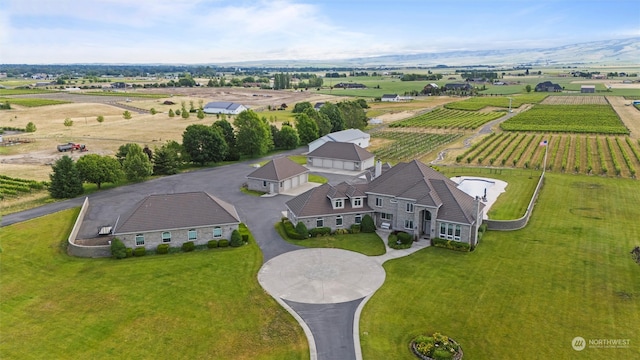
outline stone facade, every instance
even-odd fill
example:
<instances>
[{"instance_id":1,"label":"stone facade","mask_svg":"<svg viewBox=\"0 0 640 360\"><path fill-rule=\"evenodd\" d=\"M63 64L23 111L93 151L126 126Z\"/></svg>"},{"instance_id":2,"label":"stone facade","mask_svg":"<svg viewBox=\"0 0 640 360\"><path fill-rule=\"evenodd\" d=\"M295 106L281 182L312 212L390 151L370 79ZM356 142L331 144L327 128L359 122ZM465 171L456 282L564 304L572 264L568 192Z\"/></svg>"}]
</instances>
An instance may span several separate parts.
<instances>
[{"instance_id":1,"label":"stone facade","mask_svg":"<svg viewBox=\"0 0 640 360\"><path fill-rule=\"evenodd\" d=\"M373 217L373 212L367 211L330 215L299 218L296 218L289 210L288 217L294 226L299 222L303 222L308 229L319 227L329 227L333 231L340 229L350 229L353 224L359 224L366 213ZM337 225L337 219L340 215L342 219L342 225ZM322 220L323 224L322 226L318 226L318 220ZM356 219L359 215L360 221L356 221Z\"/></svg>"},{"instance_id":2,"label":"stone facade","mask_svg":"<svg viewBox=\"0 0 640 360\"><path fill-rule=\"evenodd\" d=\"M227 225L210 226L188 229L170 229L162 231L157 231L138 233L144 235L144 245L136 245L136 233L118 234L118 238L124 243L126 247L134 248L143 246L148 250L155 250L159 244L167 243L172 247L179 247L184 243L188 241L193 241L195 245L206 245L209 240L216 239L216 240L225 239L229 240L233 231L238 229L238 224L225 224ZM171 237L170 242L163 242L163 233L169 232ZM196 230L196 239L189 240L189 230ZM221 236L214 237L214 230L218 226L221 230Z\"/></svg>"}]
</instances>

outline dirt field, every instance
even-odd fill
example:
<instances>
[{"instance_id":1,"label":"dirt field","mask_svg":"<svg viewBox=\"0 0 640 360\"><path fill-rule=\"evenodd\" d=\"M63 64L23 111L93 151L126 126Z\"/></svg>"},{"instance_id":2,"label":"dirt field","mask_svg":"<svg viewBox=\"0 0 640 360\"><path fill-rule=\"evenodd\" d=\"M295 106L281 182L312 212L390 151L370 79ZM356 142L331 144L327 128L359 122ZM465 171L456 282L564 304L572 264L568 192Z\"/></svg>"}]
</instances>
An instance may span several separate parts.
<instances>
[{"instance_id":1,"label":"dirt field","mask_svg":"<svg viewBox=\"0 0 640 360\"><path fill-rule=\"evenodd\" d=\"M630 136L636 139L640 138L640 111L634 106L630 105L632 101L627 100L620 96L607 96L607 99L613 108L630 131L631 132Z\"/></svg>"},{"instance_id":2,"label":"dirt field","mask_svg":"<svg viewBox=\"0 0 640 360\"><path fill-rule=\"evenodd\" d=\"M587 105L591 104L604 105L608 104L604 96L548 96L539 104L548 105Z\"/></svg>"},{"instance_id":3,"label":"dirt field","mask_svg":"<svg viewBox=\"0 0 640 360\"><path fill-rule=\"evenodd\" d=\"M291 106L300 101L340 101L341 98L308 92L268 91L254 89L180 88L170 90L174 95L159 99L130 98L131 102L125 102L124 98L107 96L86 96L75 94L53 94L54 97L77 103L30 108L15 106L10 110L0 111L0 126L24 128L28 122L33 122L37 128L36 133L20 134L19 137L32 139L36 142L0 148L0 172L5 175L37 180L47 180L53 163L65 154L75 158L90 153L105 155L113 155L122 144L133 142L153 148L169 140L181 141L183 131L190 124L210 124L218 119L211 114L201 120L193 114L186 120L178 116L170 119L167 114L170 109L179 109L183 100L188 107L191 100L197 108L201 99L205 103L212 101L227 101L238 102L257 110L265 110L269 105L280 106L283 102ZM108 103L116 101L131 106L148 110L153 107L161 113L155 115L132 112L132 119L126 121L122 115L125 110ZM61 153L57 151L56 145L71 142L85 144L89 152ZM74 121L71 127L64 127L65 117ZM172 100L176 105L161 105L166 100ZM104 116L104 123L98 123L96 119L100 115ZM92 101L84 104L80 101ZM162 90L166 93L168 89L157 89ZM13 135L5 134L6 138Z\"/></svg>"}]
</instances>

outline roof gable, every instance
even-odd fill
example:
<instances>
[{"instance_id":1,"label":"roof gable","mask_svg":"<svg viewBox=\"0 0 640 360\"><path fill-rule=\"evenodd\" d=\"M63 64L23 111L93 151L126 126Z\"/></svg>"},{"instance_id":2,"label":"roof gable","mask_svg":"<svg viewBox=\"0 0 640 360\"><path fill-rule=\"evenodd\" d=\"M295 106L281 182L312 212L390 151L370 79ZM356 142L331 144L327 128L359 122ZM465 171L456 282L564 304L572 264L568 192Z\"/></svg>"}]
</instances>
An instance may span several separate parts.
<instances>
[{"instance_id":1,"label":"roof gable","mask_svg":"<svg viewBox=\"0 0 640 360\"><path fill-rule=\"evenodd\" d=\"M334 198L346 197L345 193L349 187L354 186L358 188L367 184L351 185L345 182L333 186L327 183L309 190L302 194L286 202L286 205L293 214L298 218L303 217L321 216L344 213L365 213L373 211L365 204L361 207L353 208L350 201L345 201L344 208L334 209L331 203L331 199L330 194L341 195Z\"/></svg>"},{"instance_id":2,"label":"roof gable","mask_svg":"<svg viewBox=\"0 0 640 360\"><path fill-rule=\"evenodd\" d=\"M310 171L302 165L298 164L286 157L280 157L270 161L264 165L250 173L246 178L251 178L274 181L281 181Z\"/></svg>"},{"instance_id":3,"label":"roof gable","mask_svg":"<svg viewBox=\"0 0 640 360\"><path fill-rule=\"evenodd\" d=\"M188 193L160 194L147 196L122 217L114 233L144 232L215 225L239 223L239 217L234 206L204 192L190 192Z\"/></svg>"},{"instance_id":4,"label":"roof gable","mask_svg":"<svg viewBox=\"0 0 640 360\"><path fill-rule=\"evenodd\" d=\"M374 157L373 154L353 143L345 142L326 142L316 149L306 155L309 157L313 157L337 159L353 161L363 161Z\"/></svg>"}]
</instances>

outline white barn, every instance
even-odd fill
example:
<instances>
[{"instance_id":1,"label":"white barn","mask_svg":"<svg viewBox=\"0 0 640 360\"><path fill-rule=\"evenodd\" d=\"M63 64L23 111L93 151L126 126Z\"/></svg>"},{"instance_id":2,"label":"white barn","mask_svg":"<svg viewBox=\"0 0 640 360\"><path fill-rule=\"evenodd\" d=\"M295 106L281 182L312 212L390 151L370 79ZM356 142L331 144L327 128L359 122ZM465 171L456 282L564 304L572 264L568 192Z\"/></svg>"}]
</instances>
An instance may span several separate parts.
<instances>
[{"instance_id":1,"label":"white barn","mask_svg":"<svg viewBox=\"0 0 640 360\"><path fill-rule=\"evenodd\" d=\"M221 114L236 115L244 111L249 109L241 104L230 102L209 102L204 106L203 111L209 114Z\"/></svg>"},{"instance_id":2,"label":"white barn","mask_svg":"<svg viewBox=\"0 0 640 360\"><path fill-rule=\"evenodd\" d=\"M367 148L369 145L370 135L358 129L348 129L328 134L309 143L309 153L315 150L324 144L328 142L343 142L352 143L357 145L362 148Z\"/></svg>"}]
</instances>

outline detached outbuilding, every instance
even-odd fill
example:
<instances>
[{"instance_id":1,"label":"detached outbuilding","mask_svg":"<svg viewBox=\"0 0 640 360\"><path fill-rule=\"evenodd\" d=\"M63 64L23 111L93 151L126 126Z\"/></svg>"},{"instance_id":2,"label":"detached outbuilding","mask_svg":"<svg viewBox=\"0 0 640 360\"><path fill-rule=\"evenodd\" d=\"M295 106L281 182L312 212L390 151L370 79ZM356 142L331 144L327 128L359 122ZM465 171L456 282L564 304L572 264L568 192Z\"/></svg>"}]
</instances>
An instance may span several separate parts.
<instances>
[{"instance_id":1,"label":"detached outbuilding","mask_svg":"<svg viewBox=\"0 0 640 360\"><path fill-rule=\"evenodd\" d=\"M293 161L286 157L281 157L272 160L254 171L247 176L247 188L250 190L265 192L273 194L277 194L297 187L307 183L309 170L303 166Z\"/></svg>"},{"instance_id":2,"label":"detached outbuilding","mask_svg":"<svg viewBox=\"0 0 640 360\"><path fill-rule=\"evenodd\" d=\"M230 102L209 102L203 107L203 112L210 114L219 114L236 115L244 111L249 109L241 104Z\"/></svg>"},{"instance_id":3,"label":"detached outbuilding","mask_svg":"<svg viewBox=\"0 0 640 360\"><path fill-rule=\"evenodd\" d=\"M357 145L362 148L366 148L369 146L370 138L370 134L364 132L358 129L348 129L340 131L331 133L321 137L313 141L308 144L309 152L311 152L315 150L324 144L328 142L339 142L352 143Z\"/></svg>"},{"instance_id":4,"label":"detached outbuilding","mask_svg":"<svg viewBox=\"0 0 640 360\"><path fill-rule=\"evenodd\" d=\"M178 247L188 241L193 241L197 245L205 245L211 239L229 239L233 230L237 230L240 222L238 214L234 206L205 192L190 192L184 193L149 195L139 202L127 213L120 217L112 233L121 240L129 248L144 247L148 250L155 250L159 244L168 244L172 247Z\"/></svg>"},{"instance_id":5,"label":"detached outbuilding","mask_svg":"<svg viewBox=\"0 0 640 360\"><path fill-rule=\"evenodd\" d=\"M581 88L581 93L595 93L595 85L582 85Z\"/></svg>"},{"instance_id":6,"label":"detached outbuilding","mask_svg":"<svg viewBox=\"0 0 640 360\"><path fill-rule=\"evenodd\" d=\"M315 150L307 154L307 165L312 167L323 168L334 170L361 171L374 166L374 155L356 144L343 142L327 142Z\"/></svg>"}]
</instances>

